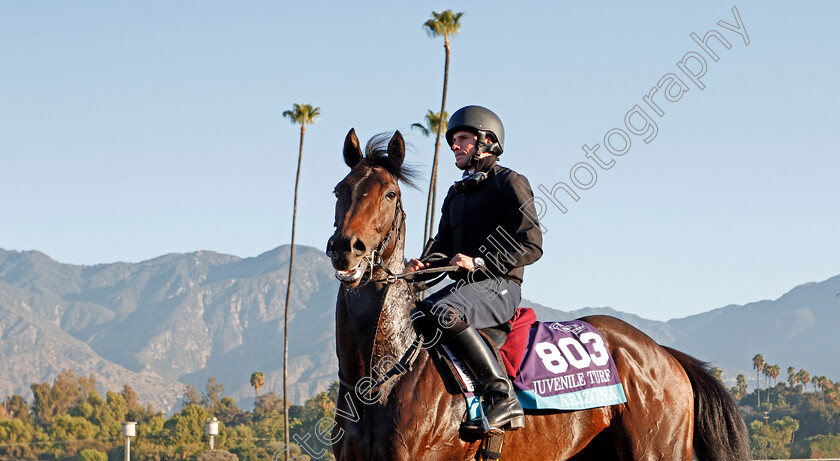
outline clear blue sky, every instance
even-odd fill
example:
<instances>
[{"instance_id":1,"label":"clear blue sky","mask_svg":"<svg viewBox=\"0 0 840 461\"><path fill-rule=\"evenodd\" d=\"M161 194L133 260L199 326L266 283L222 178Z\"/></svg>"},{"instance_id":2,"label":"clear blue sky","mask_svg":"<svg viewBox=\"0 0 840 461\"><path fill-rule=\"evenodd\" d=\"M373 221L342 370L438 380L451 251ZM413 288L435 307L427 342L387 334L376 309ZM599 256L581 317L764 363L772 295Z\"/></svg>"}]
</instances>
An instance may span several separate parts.
<instances>
[{"instance_id":1,"label":"clear blue sky","mask_svg":"<svg viewBox=\"0 0 840 461\"><path fill-rule=\"evenodd\" d=\"M306 133L297 242L322 248L332 231L333 186L346 172L340 151L345 133L354 126L362 139L399 128L414 147L407 158L419 166L427 183L434 143L408 127L439 106L443 67L442 39L429 38L421 26L433 10L465 11L460 35L454 38L447 109L475 103L493 108L506 123L507 141L502 163L526 175L545 204L545 257L527 270L524 297L560 309L607 306L659 320L685 316L730 304L777 297L796 285L840 274L840 161L838 157L838 3L720 2L572 5L567 2L295 2L229 2L205 1L47 2L5 1L0 7L0 248L15 250L37 249L64 263L86 264L146 260L165 253L210 250L248 257L289 242L292 198L299 129L280 114L301 101L320 107L323 115ZM608 171L594 166L598 180L562 213L538 189L569 181L572 166L587 160L580 146L597 144L602 158L616 161ZM632 134L630 151L619 157L606 152L603 138L610 129L625 127L625 114L638 103L658 126L650 143ZM658 99L665 114L659 117L641 100L668 72L678 74L690 88L676 103ZM409 255L421 250L425 191L404 191L409 221ZM707 64L701 91L676 66L689 51L700 52ZM715 29L732 44L729 50L712 40L720 61L713 62L688 35ZM458 175L448 151L443 152L440 195ZM731 7L736 5L751 43L716 23L735 23Z\"/></svg>"}]
</instances>

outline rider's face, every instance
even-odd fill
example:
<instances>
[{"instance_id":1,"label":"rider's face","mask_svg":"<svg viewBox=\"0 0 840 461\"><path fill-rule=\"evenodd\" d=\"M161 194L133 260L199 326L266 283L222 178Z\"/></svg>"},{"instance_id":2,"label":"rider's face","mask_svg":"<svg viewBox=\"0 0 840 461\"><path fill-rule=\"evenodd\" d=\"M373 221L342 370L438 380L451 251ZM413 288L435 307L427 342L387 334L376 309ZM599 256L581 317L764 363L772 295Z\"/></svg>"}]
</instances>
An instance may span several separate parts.
<instances>
[{"instance_id":1,"label":"rider's face","mask_svg":"<svg viewBox=\"0 0 840 461\"><path fill-rule=\"evenodd\" d=\"M470 159L475 152L475 147L477 140L477 135L467 131L458 131L453 136L453 142L451 148L455 156L456 164L459 168L463 168L469 164Z\"/></svg>"}]
</instances>

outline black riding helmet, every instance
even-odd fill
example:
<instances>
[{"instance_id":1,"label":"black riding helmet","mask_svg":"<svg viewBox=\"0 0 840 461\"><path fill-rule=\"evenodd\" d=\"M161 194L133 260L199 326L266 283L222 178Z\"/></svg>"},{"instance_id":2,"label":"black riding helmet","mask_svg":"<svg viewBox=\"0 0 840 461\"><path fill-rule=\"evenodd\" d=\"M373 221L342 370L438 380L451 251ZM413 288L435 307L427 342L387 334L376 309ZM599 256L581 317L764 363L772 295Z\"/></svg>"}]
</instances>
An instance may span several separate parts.
<instances>
[{"instance_id":1,"label":"black riding helmet","mask_svg":"<svg viewBox=\"0 0 840 461\"><path fill-rule=\"evenodd\" d=\"M459 131L469 131L478 134L492 135L492 137L485 142L493 141L489 151L497 156L502 154L504 146L504 127L499 117L492 111L484 107L472 105L466 106L458 110L450 117L446 134L446 139L450 147L452 146L454 134Z\"/></svg>"}]
</instances>

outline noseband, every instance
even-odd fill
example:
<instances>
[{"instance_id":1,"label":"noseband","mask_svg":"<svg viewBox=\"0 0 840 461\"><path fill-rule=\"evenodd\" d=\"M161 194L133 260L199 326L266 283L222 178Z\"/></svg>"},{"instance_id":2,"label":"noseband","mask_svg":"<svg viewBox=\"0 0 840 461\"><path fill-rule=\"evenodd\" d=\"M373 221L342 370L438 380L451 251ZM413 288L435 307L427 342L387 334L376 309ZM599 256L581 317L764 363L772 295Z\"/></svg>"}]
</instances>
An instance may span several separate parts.
<instances>
[{"instance_id":1,"label":"noseband","mask_svg":"<svg viewBox=\"0 0 840 461\"><path fill-rule=\"evenodd\" d=\"M369 273L369 278L356 288L366 285L371 282L383 282L394 283L397 279L395 275L386 265L382 256L392 241L399 241L402 224L405 220L405 213L403 209L400 195L397 200L395 211L390 230L376 248L368 255L363 256L362 259L367 262ZM378 267L383 270L388 276L384 279L372 280L374 269Z\"/></svg>"}]
</instances>

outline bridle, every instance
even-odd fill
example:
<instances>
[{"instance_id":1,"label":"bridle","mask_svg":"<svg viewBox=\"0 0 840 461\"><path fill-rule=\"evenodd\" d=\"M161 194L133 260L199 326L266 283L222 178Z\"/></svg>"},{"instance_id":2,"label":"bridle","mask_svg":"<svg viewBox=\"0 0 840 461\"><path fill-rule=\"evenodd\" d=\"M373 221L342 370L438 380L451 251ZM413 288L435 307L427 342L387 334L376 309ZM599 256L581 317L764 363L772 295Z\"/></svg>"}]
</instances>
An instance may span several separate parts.
<instances>
[{"instance_id":1,"label":"bridle","mask_svg":"<svg viewBox=\"0 0 840 461\"><path fill-rule=\"evenodd\" d=\"M371 283L383 283L390 286L401 279L410 279L415 275L434 273L440 273L458 270L459 266L452 266L438 267L396 274L386 265L383 255L392 243L399 241L406 216L402 205L401 196L398 196L393 219L389 231L377 247L370 254L362 257L367 263L369 275L361 284L353 288L354 290ZM349 390L359 391L366 390L369 396L411 369L424 343L423 335L418 334L412 344L397 363L392 365L388 371L382 374L380 379L373 383L373 377L367 376L363 377L355 386L339 375L339 383ZM386 275L383 279L373 279L374 268L380 268ZM363 384L371 385L359 388ZM411 290L413 294L416 290Z\"/></svg>"},{"instance_id":2,"label":"bridle","mask_svg":"<svg viewBox=\"0 0 840 461\"><path fill-rule=\"evenodd\" d=\"M369 277L361 284L357 288L372 282L375 283L384 283L389 285L395 283L401 279L410 279L417 275L455 271L459 270L459 266L449 266L424 269L396 274L386 265L382 256L396 235L396 240L399 240L402 226L405 221L405 213L402 205L401 196L398 196L395 212L391 227L388 233L372 253L361 258L367 262ZM372 279L375 267L380 269L387 275L383 278L379 279Z\"/></svg>"}]
</instances>

